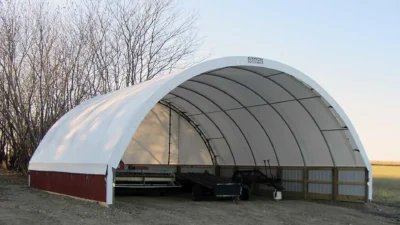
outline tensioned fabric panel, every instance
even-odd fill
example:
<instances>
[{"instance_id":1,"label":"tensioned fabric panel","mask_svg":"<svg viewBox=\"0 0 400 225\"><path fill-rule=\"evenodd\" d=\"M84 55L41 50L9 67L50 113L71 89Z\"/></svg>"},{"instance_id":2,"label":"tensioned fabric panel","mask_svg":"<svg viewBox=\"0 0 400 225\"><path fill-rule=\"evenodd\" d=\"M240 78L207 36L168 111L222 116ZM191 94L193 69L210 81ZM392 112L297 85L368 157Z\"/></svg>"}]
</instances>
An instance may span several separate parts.
<instances>
[{"instance_id":1,"label":"tensioned fabric panel","mask_svg":"<svg viewBox=\"0 0 400 225\"><path fill-rule=\"evenodd\" d=\"M276 70L269 68L261 68L246 66L241 66L240 68L247 70L256 72L257 73L262 74L264 76L269 76L279 74L285 73L284 72L277 70ZM237 68L239 67L234 67Z\"/></svg>"},{"instance_id":2,"label":"tensioned fabric panel","mask_svg":"<svg viewBox=\"0 0 400 225\"><path fill-rule=\"evenodd\" d=\"M260 97L256 94L242 85L230 80L228 80L232 78L228 77L229 79L225 79L222 77L215 76L209 75L202 75L195 77L191 80L194 80L209 84L227 93L236 99L242 104L245 106L251 106L265 104L265 101Z\"/></svg>"},{"instance_id":3,"label":"tensioned fabric panel","mask_svg":"<svg viewBox=\"0 0 400 225\"><path fill-rule=\"evenodd\" d=\"M353 150L348 142L345 138L343 131L325 131L323 133L329 145L336 163L336 166L351 166L356 164L356 157Z\"/></svg>"},{"instance_id":4,"label":"tensioned fabric panel","mask_svg":"<svg viewBox=\"0 0 400 225\"><path fill-rule=\"evenodd\" d=\"M235 69L231 68L227 68L219 71L212 72L212 74L215 74L228 77L233 79L247 86L264 97L267 101L272 102L277 102L289 100L293 99L293 97L289 95L286 91L271 81L259 75L243 70Z\"/></svg>"},{"instance_id":5,"label":"tensioned fabric panel","mask_svg":"<svg viewBox=\"0 0 400 225\"><path fill-rule=\"evenodd\" d=\"M302 107L299 103L294 101L295 102L288 102L277 104L275 105L279 112L286 118L287 118L288 122L293 129L295 134L298 138L299 143L302 148L307 167L308 166L334 166L327 146L320 131L319 130L312 119Z\"/></svg>"},{"instance_id":6,"label":"tensioned fabric panel","mask_svg":"<svg viewBox=\"0 0 400 225\"><path fill-rule=\"evenodd\" d=\"M203 141L198 134L190 124L185 121L182 117L178 117L180 122L179 131L179 152L178 156L179 160L178 163L188 165L212 165L211 157Z\"/></svg>"},{"instance_id":7,"label":"tensioned fabric panel","mask_svg":"<svg viewBox=\"0 0 400 225\"><path fill-rule=\"evenodd\" d=\"M272 76L268 78L273 80L281 85L292 94L295 98L299 99L300 98L306 98L310 97L317 96L315 93L305 86L291 77L291 76L285 74L281 74L283 75Z\"/></svg>"},{"instance_id":8,"label":"tensioned fabric panel","mask_svg":"<svg viewBox=\"0 0 400 225\"><path fill-rule=\"evenodd\" d=\"M218 112L209 114L210 118L214 121L224 134L230 146L236 161L236 164L241 165L254 165L254 159L251 153L250 148L245 138L236 125L232 120L227 117L225 113L221 112Z\"/></svg>"},{"instance_id":9,"label":"tensioned fabric panel","mask_svg":"<svg viewBox=\"0 0 400 225\"><path fill-rule=\"evenodd\" d=\"M264 161L262 160L270 160L271 165L277 166L278 164L277 158L271 143L261 127L251 115L244 109L237 110L232 110L227 113L236 121L238 125L242 130L247 139L248 140L257 163L257 165L263 165Z\"/></svg>"},{"instance_id":10,"label":"tensioned fabric panel","mask_svg":"<svg viewBox=\"0 0 400 225\"><path fill-rule=\"evenodd\" d=\"M208 138L218 138L223 137L223 136L216 126L212 122L206 115L202 114L200 114L196 115L190 116L191 119L198 122L199 126L200 125L202 126L199 128L203 128L204 131L202 132L206 133Z\"/></svg>"},{"instance_id":11,"label":"tensioned fabric panel","mask_svg":"<svg viewBox=\"0 0 400 225\"><path fill-rule=\"evenodd\" d=\"M262 125L266 128L272 140L278 156L281 166L304 166L304 165L300 150L296 143L296 141L289 129L279 116L277 112L272 109L272 106L265 106L253 107L249 109L259 120Z\"/></svg>"},{"instance_id":12,"label":"tensioned fabric panel","mask_svg":"<svg viewBox=\"0 0 400 225\"><path fill-rule=\"evenodd\" d=\"M336 119L330 112L329 108L319 99L321 98L311 98L313 99L308 99L300 100L300 101L307 109L316 121L321 129L321 130L325 130L338 129L342 128L339 123Z\"/></svg>"},{"instance_id":13,"label":"tensioned fabric panel","mask_svg":"<svg viewBox=\"0 0 400 225\"><path fill-rule=\"evenodd\" d=\"M229 147L227 143L224 139L212 139L209 141L215 152L217 156L217 160L219 164L224 165L235 165L235 161L233 159L232 153L230 152Z\"/></svg>"},{"instance_id":14,"label":"tensioned fabric panel","mask_svg":"<svg viewBox=\"0 0 400 225\"><path fill-rule=\"evenodd\" d=\"M181 109L184 109L183 113L184 112L190 115L195 114L197 114L202 113L191 103L186 101L179 97L175 96L175 98L169 99L166 100Z\"/></svg>"},{"instance_id":15,"label":"tensioned fabric panel","mask_svg":"<svg viewBox=\"0 0 400 225\"><path fill-rule=\"evenodd\" d=\"M156 105L149 113L142 122L135 133L124 154L122 161L126 164L168 164L168 155L169 141L168 137L169 133L169 114L168 110L164 107L160 105ZM176 143L176 139L172 137L172 141Z\"/></svg>"},{"instance_id":16,"label":"tensioned fabric panel","mask_svg":"<svg viewBox=\"0 0 400 225\"><path fill-rule=\"evenodd\" d=\"M209 86L201 84L188 81L181 85L180 84L181 87L188 88L205 97L205 98L209 99L224 110L234 109L236 108L240 108L241 106L239 103L229 96L218 90Z\"/></svg>"},{"instance_id":17,"label":"tensioned fabric panel","mask_svg":"<svg viewBox=\"0 0 400 225\"><path fill-rule=\"evenodd\" d=\"M202 96L199 95L191 91L179 87L175 89L171 92L175 95L180 96L190 102L198 108L199 108L204 112L206 113L220 111L220 108L219 108L214 104ZM199 112L190 111L189 114L194 114ZM185 108L186 111L189 108Z\"/></svg>"},{"instance_id":18,"label":"tensioned fabric panel","mask_svg":"<svg viewBox=\"0 0 400 225\"><path fill-rule=\"evenodd\" d=\"M212 165L211 157L203 141L191 125L175 112L171 110L171 143L169 146L169 109L163 105L157 104L149 113L142 122L137 130L123 156L122 161L126 164L168 164L168 158L170 158L169 164L203 165Z\"/></svg>"}]
</instances>

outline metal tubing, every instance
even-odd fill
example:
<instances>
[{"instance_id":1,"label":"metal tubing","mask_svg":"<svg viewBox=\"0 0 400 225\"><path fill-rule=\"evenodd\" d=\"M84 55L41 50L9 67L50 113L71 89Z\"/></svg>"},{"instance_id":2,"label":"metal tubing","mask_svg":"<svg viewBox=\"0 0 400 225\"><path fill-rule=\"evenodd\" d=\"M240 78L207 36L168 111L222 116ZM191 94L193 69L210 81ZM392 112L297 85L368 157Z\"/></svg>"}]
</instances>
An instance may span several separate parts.
<instances>
[{"instance_id":1,"label":"metal tubing","mask_svg":"<svg viewBox=\"0 0 400 225\"><path fill-rule=\"evenodd\" d=\"M257 72L251 70L238 67L231 67L240 70L246 71L260 76L272 82L280 87L284 90L295 99L296 99L297 101L308 114L311 117L318 129L323 138L326 145L328 149L334 166L336 166L336 165L332 152L328 143L320 127L313 116L312 115L306 107L300 102L302 101L297 100L296 97L287 89L282 85L267 76L263 76L263 75ZM286 74L284 73L283 73L281 74ZM279 75L278 73L277 75Z\"/></svg>"},{"instance_id":2,"label":"metal tubing","mask_svg":"<svg viewBox=\"0 0 400 225\"><path fill-rule=\"evenodd\" d=\"M296 137L296 136L286 120L272 104L276 104L275 103L271 103L258 93L252 89L245 85L233 79L218 75L206 73L209 75L216 76L229 80L238 84L246 88L251 91L262 99L266 102L266 105L270 105L273 110L277 113L291 133L293 137L300 152L303 162L304 166L306 166L306 162L301 148L298 140ZM293 101L295 101L294 99Z\"/></svg>"},{"instance_id":3,"label":"metal tubing","mask_svg":"<svg viewBox=\"0 0 400 225\"><path fill-rule=\"evenodd\" d=\"M167 102L164 99L158 103L164 106L169 108L171 111L171 109L187 121L196 131L202 139L206 146L209 152L213 165L216 165L217 163L215 154L208 140L209 140L194 121L193 121L186 115L170 102ZM163 101L164 101L167 103L161 102Z\"/></svg>"},{"instance_id":4,"label":"metal tubing","mask_svg":"<svg viewBox=\"0 0 400 225\"><path fill-rule=\"evenodd\" d=\"M280 165L280 164L276 151L275 147L270 137L265 129L255 115L246 107L238 100L228 93L218 88L213 85L201 81L193 80L188 80L188 81L197 83L208 86L217 90L223 93L231 98L241 105L243 109L245 109L255 120L261 128L268 139L271 145L275 155L278 165L279 167Z\"/></svg>"},{"instance_id":5,"label":"metal tubing","mask_svg":"<svg viewBox=\"0 0 400 225\"><path fill-rule=\"evenodd\" d=\"M228 141L221 130L213 120L206 114L197 106L190 101L183 97L179 95L174 93L171 91L169 94L173 95L183 100L194 107L203 114L210 120L220 133L223 137L228 147L230 152L233 160L235 166L236 165L236 161L230 145Z\"/></svg>"},{"instance_id":6,"label":"metal tubing","mask_svg":"<svg viewBox=\"0 0 400 225\"><path fill-rule=\"evenodd\" d=\"M190 91L200 96L201 96L206 99L210 102L216 106L223 112L226 114L239 130L244 138L251 152L255 165L257 165L257 163L253 152L248 140L241 129L240 128L236 122L229 114L224 111L223 110L221 107L209 98L198 92L188 88L180 86L176 87L178 88L185 89L185 90Z\"/></svg>"}]
</instances>

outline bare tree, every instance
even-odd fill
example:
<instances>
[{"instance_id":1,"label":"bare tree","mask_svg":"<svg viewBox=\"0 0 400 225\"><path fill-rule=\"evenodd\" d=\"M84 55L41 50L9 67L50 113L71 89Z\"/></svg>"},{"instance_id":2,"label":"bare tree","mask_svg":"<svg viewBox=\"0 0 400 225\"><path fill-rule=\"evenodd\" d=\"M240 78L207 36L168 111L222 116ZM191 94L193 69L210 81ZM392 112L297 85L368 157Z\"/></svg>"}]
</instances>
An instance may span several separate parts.
<instances>
[{"instance_id":1,"label":"bare tree","mask_svg":"<svg viewBox=\"0 0 400 225\"><path fill-rule=\"evenodd\" d=\"M173 0L138 1L130 0L113 1L109 0L83 0L78 4L71 1L64 5L55 6L46 1L3 0L0 5L0 159L4 157L7 147L15 160L12 164L23 172L27 172L27 162L50 127L65 113L86 99L144 81L178 68L182 68L199 61L195 56L202 43L194 26L197 19L196 14L184 14Z\"/></svg>"}]
</instances>

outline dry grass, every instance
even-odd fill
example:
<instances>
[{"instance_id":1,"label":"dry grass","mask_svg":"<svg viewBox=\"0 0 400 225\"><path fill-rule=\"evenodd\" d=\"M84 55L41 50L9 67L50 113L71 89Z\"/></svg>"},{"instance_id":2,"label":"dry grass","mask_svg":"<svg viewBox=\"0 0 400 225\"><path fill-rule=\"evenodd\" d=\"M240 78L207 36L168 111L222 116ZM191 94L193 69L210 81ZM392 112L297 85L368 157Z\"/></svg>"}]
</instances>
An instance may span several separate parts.
<instances>
[{"instance_id":1,"label":"dry grass","mask_svg":"<svg viewBox=\"0 0 400 225\"><path fill-rule=\"evenodd\" d=\"M374 201L381 203L393 205L400 207L400 166L392 166L374 165L373 168L374 188L373 197Z\"/></svg>"}]
</instances>

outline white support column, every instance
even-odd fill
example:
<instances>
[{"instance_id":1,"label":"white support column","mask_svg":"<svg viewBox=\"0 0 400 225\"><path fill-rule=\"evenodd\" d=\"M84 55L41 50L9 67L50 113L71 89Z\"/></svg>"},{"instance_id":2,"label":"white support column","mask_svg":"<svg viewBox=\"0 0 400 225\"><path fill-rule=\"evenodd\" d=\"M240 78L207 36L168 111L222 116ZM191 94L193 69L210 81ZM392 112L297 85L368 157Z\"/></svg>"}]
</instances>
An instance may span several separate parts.
<instances>
[{"instance_id":1,"label":"white support column","mask_svg":"<svg viewBox=\"0 0 400 225\"><path fill-rule=\"evenodd\" d=\"M113 169L112 167L108 165L107 168L107 172L106 195L106 203L109 205L113 204L114 196L114 176Z\"/></svg>"}]
</instances>

